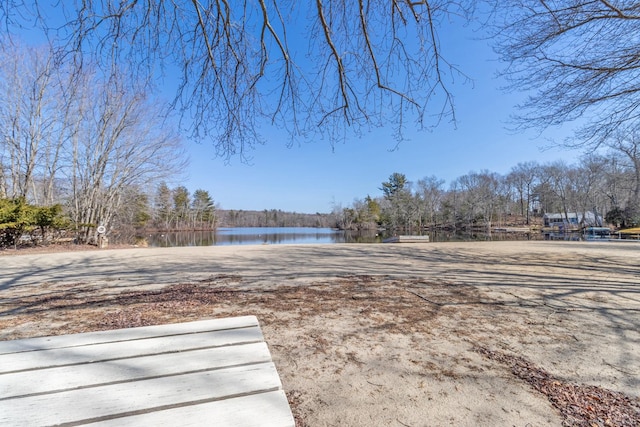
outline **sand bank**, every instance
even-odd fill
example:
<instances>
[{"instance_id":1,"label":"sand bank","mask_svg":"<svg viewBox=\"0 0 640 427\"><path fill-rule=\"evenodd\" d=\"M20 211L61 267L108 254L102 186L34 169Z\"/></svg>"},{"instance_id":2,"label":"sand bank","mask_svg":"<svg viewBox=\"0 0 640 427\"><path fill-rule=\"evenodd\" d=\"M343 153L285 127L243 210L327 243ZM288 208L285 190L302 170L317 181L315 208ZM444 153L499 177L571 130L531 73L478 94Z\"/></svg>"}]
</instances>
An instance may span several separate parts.
<instances>
[{"instance_id":1,"label":"sand bank","mask_svg":"<svg viewBox=\"0 0 640 427\"><path fill-rule=\"evenodd\" d=\"M640 245L627 243L535 242L414 243L406 245L295 245L132 249L26 255L0 257L0 339L45 335L244 314L257 314L300 426L560 425L576 416L552 395L568 394L573 385L596 386L594 402L613 398L605 393L621 393L634 407L640 394Z\"/></svg>"}]
</instances>

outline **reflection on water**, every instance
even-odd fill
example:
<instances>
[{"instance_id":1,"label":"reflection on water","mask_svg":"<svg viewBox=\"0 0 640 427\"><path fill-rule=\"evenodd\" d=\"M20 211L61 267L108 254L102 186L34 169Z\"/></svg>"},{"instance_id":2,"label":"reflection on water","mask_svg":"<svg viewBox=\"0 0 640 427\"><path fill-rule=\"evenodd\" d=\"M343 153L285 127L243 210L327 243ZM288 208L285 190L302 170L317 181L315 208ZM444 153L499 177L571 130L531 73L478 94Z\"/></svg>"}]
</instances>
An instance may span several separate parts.
<instances>
[{"instance_id":1,"label":"reflection on water","mask_svg":"<svg viewBox=\"0 0 640 427\"><path fill-rule=\"evenodd\" d=\"M191 231L173 232L153 234L146 236L146 240L149 246L155 247L234 245L281 244L324 244L347 243L380 243L383 239L390 236L373 230L356 232L342 231L327 228L275 227L265 228L256 227L254 228L219 228L214 231ZM530 238L542 238L537 236L528 236L524 234L492 233L468 233L464 234L440 231L429 233L431 242L456 241L491 240L526 240Z\"/></svg>"},{"instance_id":2,"label":"reflection on water","mask_svg":"<svg viewBox=\"0 0 640 427\"><path fill-rule=\"evenodd\" d=\"M153 234L147 237L148 245L154 247L195 246L277 244L344 243L349 241L345 232L326 228L304 228L300 227L290 228L266 228L257 227L253 228L219 228L214 231L194 231Z\"/></svg>"},{"instance_id":3,"label":"reflection on water","mask_svg":"<svg viewBox=\"0 0 640 427\"><path fill-rule=\"evenodd\" d=\"M544 236L540 233L527 233L521 232L517 233L511 232L469 232L437 230L429 233L431 242L459 242L482 241L504 241L527 240L542 240Z\"/></svg>"}]
</instances>

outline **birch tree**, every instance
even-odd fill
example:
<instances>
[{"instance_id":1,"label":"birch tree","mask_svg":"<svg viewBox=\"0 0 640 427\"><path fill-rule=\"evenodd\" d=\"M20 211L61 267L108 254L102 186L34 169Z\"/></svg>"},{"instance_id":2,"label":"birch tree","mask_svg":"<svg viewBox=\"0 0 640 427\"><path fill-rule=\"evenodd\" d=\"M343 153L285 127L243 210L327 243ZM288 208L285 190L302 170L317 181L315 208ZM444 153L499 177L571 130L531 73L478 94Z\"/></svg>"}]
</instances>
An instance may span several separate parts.
<instances>
[{"instance_id":1,"label":"birch tree","mask_svg":"<svg viewBox=\"0 0 640 427\"><path fill-rule=\"evenodd\" d=\"M85 87L81 97L77 98L77 109L81 124L72 136L71 155L73 163L66 171L72 184L72 215L77 227L81 230L80 240L91 240L96 225L102 225L108 228L122 203L125 189L130 186L148 187L157 181L176 175L185 164L180 139L170 128L163 126L162 117L157 105L149 100L144 93L118 79L112 77L108 82L101 81L95 73L84 80Z\"/></svg>"},{"instance_id":2,"label":"birch tree","mask_svg":"<svg viewBox=\"0 0 640 427\"><path fill-rule=\"evenodd\" d=\"M0 192L5 196L13 198L23 197L36 204L52 204L53 181L60 162L60 156L64 131L64 107L61 98L61 88L56 79L60 76L62 70L57 69L52 55L47 48L17 48L7 43L1 43L0 49L3 59L0 63L0 149Z\"/></svg>"}]
</instances>

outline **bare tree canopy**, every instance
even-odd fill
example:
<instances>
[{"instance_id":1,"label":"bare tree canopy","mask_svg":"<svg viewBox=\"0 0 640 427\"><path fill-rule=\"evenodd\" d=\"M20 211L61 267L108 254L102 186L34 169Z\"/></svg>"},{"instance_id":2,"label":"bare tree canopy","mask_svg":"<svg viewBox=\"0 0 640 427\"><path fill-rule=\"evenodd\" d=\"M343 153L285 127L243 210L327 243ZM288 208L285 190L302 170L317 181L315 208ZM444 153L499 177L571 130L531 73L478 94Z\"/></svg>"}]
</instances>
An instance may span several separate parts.
<instances>
[{"instance_id":1,"label":"bare tree canopy","mask_svg":"<svg viewBox=\"0 0 640 427\"><path fill-rule=\"evenodd\" d=\"M109 226L127 203L145 189L159 181L179 175L186 165L182 144L170 117L164 115L162 107L126 78L125 73L114 69L109 79L88 65L79 71L71 67L55 67L54 55L46 49L36 49L3 42L0 36L0 154L0 198L20 199L31 203L49 205L63 202L79 234L77 238L87 241L97 225Z\"/></svg>"},{"instance_id":2,"label":"bare tree canopy","mask_svg":"<svg viewBox=\"0 0 640 427\"><path fill-rule=\"evenodd\" d=\"M298 138L325 137L333 143L344 139L347 127L356 133L370 128L392 124L399 141L405 126L430 127L443 119L454 120L453 100L447 86L460 72L442 56L436 28L453 15L464 15L469 11L459 2L448 0L423 1L341 0L322 0L299 2L291 0L197 1L192 2L97 0L78 0L71 2L55 2L57 10L42 6L45 2L22 0L4 0L0 5L0 14L9 28L31 21L47 31L49 39L62 44L67 55L81 65L89 56L107 69L113 65L131 70L147 78L156 78L161 70L178 69L181 79L174 106L185 112L193 137L211 137L219 156L245 155L247 149L264 140L259 132L261 124L270 123L287 131L294 143Z\"/></svg>"},{"instance_id":3,"label":"bare tree canopy","mask_svg":"<svg viewBox=\"0 0 640 427\"><path fill-rule=\"evenodd\" d=\"M0 0L0 17L8 33L27 26L45 30L49 40L60 46L67 62L79 65L99 62L107 74L113 67L130 70L135 78L162 85L178 74L177 93L173 107L183 112L184 125L195 139L211 139L219 157L243 156L256 144L264 141L268 123L287 132L290 142L324 137L334 144L352 134L383 126L391 126L399 142L407 128L427 128L455 118L451 84L465 75L443 57L438 31L470 17L475 7L490 7L495 50L508 65L504 73L511 89L533 94L519 108L515 122L521 127L542 129L575 121L581 127L569 145L599 145L615 131L636 128L640 101L640 2L616 0L490 0L483 2L444 0L368 0L346 1L241 0L176 2L141 0L78 0L66 2L40 2L33 0Z\"/></svg>"},{"instance_id":4,"label":"bare tree canopy","mask_svg":"<svg viewBox=\"0 0 640 427\"><path fill-rule=\"evenodd\" d=\"M623 0L515 0L499 3L495 10L500 18L496 24L498 40L496 50L510 66L505 73L513 89L530 91L534 94L524 103L516 119L520 126L544 128L580 119L580 129L567 145L598 146L616 131L637 129L640 110L640 2Z\"/></svg>"}]
</instances>

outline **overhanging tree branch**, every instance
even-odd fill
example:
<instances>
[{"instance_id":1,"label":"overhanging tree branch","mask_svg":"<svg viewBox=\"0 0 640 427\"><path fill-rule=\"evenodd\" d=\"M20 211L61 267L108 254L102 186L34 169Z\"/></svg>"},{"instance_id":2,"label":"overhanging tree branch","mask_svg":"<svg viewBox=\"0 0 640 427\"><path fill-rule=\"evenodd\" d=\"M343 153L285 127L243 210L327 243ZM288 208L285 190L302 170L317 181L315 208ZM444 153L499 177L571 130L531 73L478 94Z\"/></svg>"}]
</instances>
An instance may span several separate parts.
<instances>
[{"instance_id":1,"label":"overhanging tree branch","mask_svg":"<svg viewBox=\"0 0 640 427\"><path fill-rule=\"evenodd\" d=\"M195 139L211 138L218 154L227 158L244 153L254 145L263 142L259 129L266 119L275 126L287 130L293 140L325 135L332 143L346 136L346 128L356 134L372 126L392 125L399 132L410 123L417 128L431 125L424 120L433 103L443 105L434 109L435 125L442 116L455 118L448 80L459 74L458 70L443 60L436 38L436 22L474 3L452 1L360 0L356 2L329 0L302 3L291 0L193 0L187 3L144 0L116 1L82 0L72 6L61 2L62 24L53 24L47 19L46 6L33 0L6 0L2 3L18 10L34 9L36 24L46 30L52 42L62 42L68 58L73 58L79 66L96 61L107 74L123 65L138 78L144 78L151 84L157 80L158 72L180 70L177 95L172 105L183 113L183 124ZM8 26L27 19L9 19L8 7L0 11ZM310 43L305 49L302 40Z\"/></svg>"}]
</instances>

